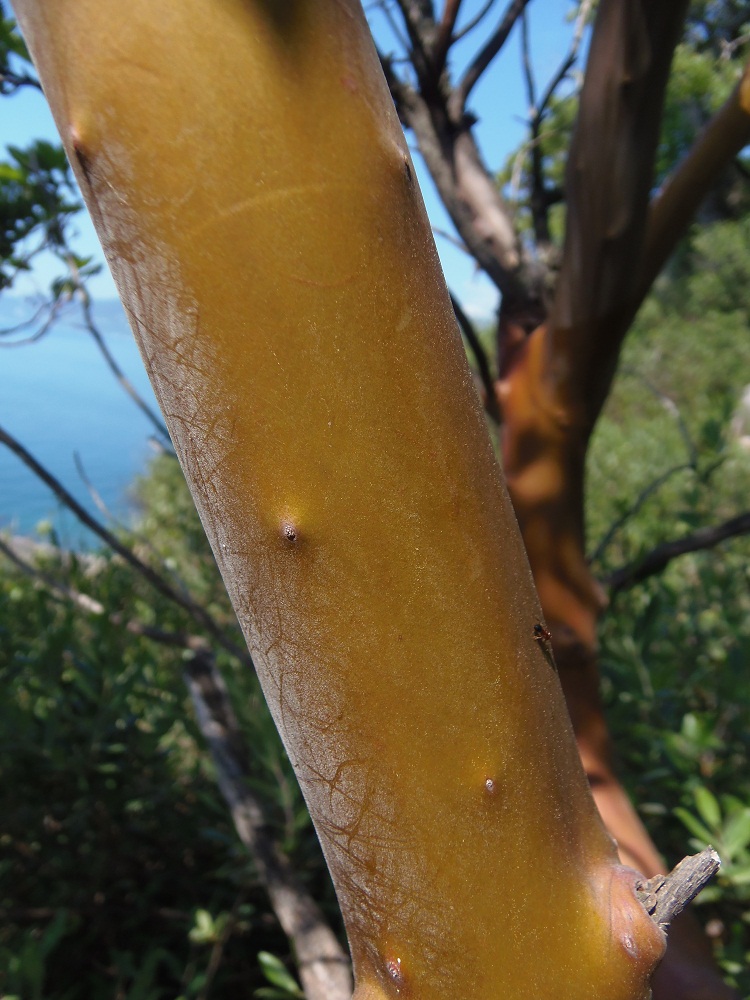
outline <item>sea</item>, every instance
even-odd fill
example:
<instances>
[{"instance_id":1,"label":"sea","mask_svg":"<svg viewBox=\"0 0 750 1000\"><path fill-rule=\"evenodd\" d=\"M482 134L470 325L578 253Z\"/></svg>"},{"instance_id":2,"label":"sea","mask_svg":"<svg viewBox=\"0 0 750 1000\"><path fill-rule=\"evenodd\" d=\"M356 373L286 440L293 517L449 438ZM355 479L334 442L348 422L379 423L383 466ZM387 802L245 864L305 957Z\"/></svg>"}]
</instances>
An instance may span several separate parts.
<instances>
[{"instance_id":1,"label":"sea","mask_svg":"<svg viewBox=\"0 0 750 1000\"><path fill-rule=\"evenodd\" d=\"M112 525L131 523L136 515L132 486L137 476L147 471L149 461L159 448L153 425L119 386L82 319L79 306L72 302L43 333L45 313L38 314L39 302L0 294L0 426L22 444L92 514ZM65 509L46 485L0 442L0 532L49 539L51 531L64 548L93 549L100 543ZM93 307L94 320L116 361L143 399L158 413L158 408L136 345L118 300L96 302ZM107 514L103 515L96 503L103 502Z\"/></svg>"}]
</instances>

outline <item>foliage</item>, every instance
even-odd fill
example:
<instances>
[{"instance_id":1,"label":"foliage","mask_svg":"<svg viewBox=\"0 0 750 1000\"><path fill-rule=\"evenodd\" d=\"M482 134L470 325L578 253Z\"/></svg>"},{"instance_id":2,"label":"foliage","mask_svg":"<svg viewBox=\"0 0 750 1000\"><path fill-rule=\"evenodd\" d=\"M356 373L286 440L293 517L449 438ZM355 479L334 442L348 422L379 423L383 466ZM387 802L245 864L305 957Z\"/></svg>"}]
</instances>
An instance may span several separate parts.
<instances>
[{"instance_id":1,"label":"foliage","mask_svg":"<svg viewBox=\"0 0 750 1000\"><path fill-rule=\"evenodd\" d=\"M5 16L4 7L0 3L0 94L11 94L21 87L26 86L40 87L34 74L27 49L14 20Z\"/></svg>"},{"instance_id":2,"label":"foliage","mask_svg":"<svg viewBox=\"0 0 750 1000\"><path fill-rule=\"evenodd\" d=\"M742 538L673 561L662 574L616 596L603 619L601 631L604 698L625 781L660 849L673 864L686 853L686 836L696 850L710 843L720 851L724 865L717 882L699 899L699 914L706 921L724 970L746 995L750 990L750 777L746 769L750 748L750 573L750 540ZM686 535L703 525L718 523L744 509L750 490L750 453L737 438L732 421L750 374L747 305L730 296L731 276L741 264L732 250L744 244L742 263L748 268L747 224L722 222L694 233L690 252L695 271L670 282L665 279L645 307L625 348L619 377L595 433L589 458L588 525L592 552L615 521L623 523L594 563L599 576L639 558L662 541ZM676 471L651 493L646 493L670 468ZM641 508L633 510L638 496L645 498Z\"/></svg>"},{"instance_id":3,"label":"foliage","mask_svg":"<svg viewBox=\"0 0 750 1000\"><path fill-rule=\"evenodd\" d=\"M0 795L2 859L0 863L0 995L27 998L186 998L233 994L266 981L256 956L261 951L285 954L288 949L216 788L181 677L181 652L131 636L102 616L86 617L22 575L4 571L0 579ZM254 677L234 670L222 662L253 747L254 788L267 799L269 815L302 876L309 874L319 899L329 892L304 807ZM204 582L203 593L220 593L220 585L175 461L163 456L141 488L144 507L139 546L162 552L174 571ZM45 558L46 568L109 607L125 607L158 621L161 628L185 628L187 623L118 561L104 554L65 561L52 550ZM213 610L230 615L223 592ZM171 529L161 531L168 512ZM163 498L174 496L169 512Z\"/></svg>"},{"instance_id":4,"label":"foliage","mask_svg":"<svg viewBox=\"0 0 750 1000\"><path fill-rule=\"evenodd\" d=\"M37 141L26 149L8 147L6 161L0 161L0 290L11 285L17 270L28 270L33 257L44 248L62 253L66 248L65 229L68 221L82 209L63 148L45 141Z\"/></svg>"}]
</instances>

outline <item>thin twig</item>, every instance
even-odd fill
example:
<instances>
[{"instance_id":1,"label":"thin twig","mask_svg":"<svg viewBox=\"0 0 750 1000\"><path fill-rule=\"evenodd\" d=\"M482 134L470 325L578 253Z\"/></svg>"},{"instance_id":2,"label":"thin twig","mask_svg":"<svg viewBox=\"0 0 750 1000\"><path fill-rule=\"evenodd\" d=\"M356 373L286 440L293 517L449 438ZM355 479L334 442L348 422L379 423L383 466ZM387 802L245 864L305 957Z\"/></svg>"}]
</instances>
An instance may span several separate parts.
<instances>
[{"instance_id":1,"label":"thin twig","mask_svg":"<svg viewBox=\"0 0 750 1000\"><path fill-rule=\"evenodd\" d=\"M436 227L432 227L433 234L445 240L468 256L473 257L470 251L462 240L442 228Z\"/></svg>"},{"instance_id":2,"label":"thin twig","mask_svg":"<svg viewBox=\"0 0 750 1000\"><path fill-rule=\"evenodd\" d=\"M531 64L529 30L527 10L524 10L521 16L521 46L523 73L527 92L527 99L532 121L538 120L538 116L536 106L536 88L532 65Z\"/></svg>"},{"instance_id":3,"label":"thin twig","mask_svg":"<svg viewBox=\"0 0 750 1000\"><path fill-rule=\"evenodd\" d=\"M433 64L437 73L442 72L452 40L454 28L462 0L445 0L441 19L437 26L432 51Z\"/></svg>"},{"instance_id":4,"label":"thin twig","mask_svg":"<svg viewBox=\"0 0 750 1000\"><path fill-rule=\"evenodd\" d=\"M72 254L67 253L64 257L70 273L75 295L80 305L85 328L94 340L110 370L121 387L150 422L163 442L167 443L171 451L171 439L165 424L157 413L145 401L132 383L123 372L107 345L93 318L91 299L87 289L81 279L78 267Z\"/></svg>"},{"instance_id":5,"label":"thin twig","mask_svg":"<svg viewBox=\"0 0 750 1000\"><path fill-rule=\"evenodd\" d=\"M452 42L454 44L462 39L477 27L495 4L498 0L488 0L479 11L470 21L454 34Z\"/></svg>"},{"instance_id":6,"label":"thin twig","mask_svg":"<svg viewBox=\"0 0 750 1000\"><path fill-rule=\"evenodd\" d=\"M0 330L0 338L13 336L23 329L32 326L47 309L49 314L39 328L33 333L18 340L0 341L0 348L11 348L25 346L39 341L49 332L63 307L63 301L58 299L51 303L46 302L41 305L30 319L13 326Z\"/></svg>"},{"instance_id":7,"label":"thin twig","mask_svg":"<svg viewBox=\"0 0 750 1000\"><path fill-rule=\"evenodd\" d=\"M551 79L537 107L537 115L540 119L544 115L553 95L577 60L588 16L594 0L583 0L577 16L570 48L556 72Z\"/></svg>"},{"instance_id":8,"label":"thin twig","mask_svg":"<svg viewBox=\"0 0 750 1000\"><path fill-rule=\"evenodd\" d=\"M109 509L106 503L100 493L96 488L85 470L82 459L78 451L74 451L73 456L76 469L94 505L101 515L117 527L122 528L123 526Z\"/></svg>"},{"instance_id":9,"label":"thin twig","mask_svg":"<svg viewBox=\"0 0 750 1000\"><path fill-rule=\"evenodd\" d=\"M452 119L457 122L462 117L470 93L484 72L502 48L516 22L521 15L529 0L511 0L499 24L489 39L476 56L467 69L450 97L449 104Z\"/></svg>"},{"instance_id":10,"label":"thin twig","mask_svg":"<svg viewBox=\"0 0 750 1000\"><path fill-rule=\"evenodd\" d=\"M688 455L688 460L691 467L696 468L698 461L698 449L693 441L686 423L679 407L672 397L662 390L637 370L628 366L622 366L621 374L631 376L641 383L661 404L664 409L675 419Z\"/></svg>"},{"instance_id":11,"label":"thin twig","mask_svg":"<svg viewBox=\"0 0 750 1000\"><path fill-rule=\"evenodd\" d=\"M243 660L247 659L247 653L231 640L206 609L200 606L189 597L176 591L164 577L145 563L127 546L87 511L43 465L16 439L0 426L0 441L30 469L76 517L108 546L117 553L160 593L182 608L229 652Z\"/></svg>"},{"instance_id":12,"label":"thin twig","mask_svg":"<svg viewBox=\"0 0 750 1000\"><path fill-rule=\"evenodd\" d=\"M143 623L122 613L109 611L100 601L60 580L25 558L22 553L27 546L18 544L19 540L0 538L0 552L22 572L44 586L51 599L72 604L84 613L98 616L105 616L111 624L126 631L130 634L148 639L162 645L193 651L207 648L207 641L205 637L182 631L166 631ZM41 552L47 555L45 547L38 546Z\"/></svg>"},{"instance_id":13,"label":"thin twig","mask_svg":"<svg viewBox=\"0 0 750 1000\"><path fill-rule=\"evenodd\" d=\"M494 387L494 382L488 359L474 328L455 296L451 294L450 296L456 318L463 334L467 341L473 353L485 393L484 405L487 413L496 423L500 424L500 414Z\"/></svg>"},{"instance_id":14,"label":"thin twig","mask_svg":"<svg viewBox=\"0 0 750 1000\"><path fill-rule=\"evenodd\" d=\"M660 572L674 559L689 553L709 549L728 539L750 533L750 512L746 512L717 525L703 528L676 540L659 545L644 557L633 562L608 575L603 582L613 595L622 590L627 589Z\"/></svg>"},{"instance_id":15,"label":"thin twig","mask_svg":"<svg viewBox=\"0 0 750 1000\"><path fill-rule=\"evenodd\" d=\"M672 467L656 478L643 489L635 500L624 513L615 519L587 560L591 564L598 562L624 524L637 514L647 500L655 493L674 475L680 472L689 470L694 471L694 464L684 463Z\"/></svg>"}]
</instances>

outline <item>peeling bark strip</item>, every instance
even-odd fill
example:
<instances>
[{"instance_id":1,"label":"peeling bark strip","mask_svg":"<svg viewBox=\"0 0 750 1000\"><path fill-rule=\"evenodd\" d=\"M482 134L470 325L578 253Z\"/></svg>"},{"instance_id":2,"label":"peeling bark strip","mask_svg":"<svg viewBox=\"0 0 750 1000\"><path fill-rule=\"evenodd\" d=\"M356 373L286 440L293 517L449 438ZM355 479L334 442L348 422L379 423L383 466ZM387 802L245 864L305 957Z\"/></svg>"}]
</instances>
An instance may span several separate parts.
<instances>
[{"instance_id":1,"label":"peeling bark strip","mask_svg":"<svg viewBox=\"0 0 750 1000\"><path fill-rule=\"evenodd\" d=\"M654 921L665 929L677 915L681 913L719 871L721 864L720 856L711 846L698 854L685 858L666 876L659 875L635 885L638 897Z\"/></svg>"}]
</instances>

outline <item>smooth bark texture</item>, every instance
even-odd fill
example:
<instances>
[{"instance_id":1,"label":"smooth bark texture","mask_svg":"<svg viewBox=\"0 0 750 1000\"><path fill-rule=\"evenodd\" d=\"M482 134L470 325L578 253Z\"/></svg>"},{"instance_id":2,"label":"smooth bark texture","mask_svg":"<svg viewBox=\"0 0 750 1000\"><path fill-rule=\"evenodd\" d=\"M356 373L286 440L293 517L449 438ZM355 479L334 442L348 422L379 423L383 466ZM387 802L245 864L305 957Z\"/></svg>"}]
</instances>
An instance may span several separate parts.
<instances>
[{"instance_id":1,"label":"smooth bark texture","mask_svg":"<svg viewBox=\"0 0 750 1000\"><path fill-rule=\"evenodd\" d=\"M137 0L126 7L112 0L22 0L17 10L55 116L102 240L271 707L306 795L338 892L351 944L358 1000L403 996L431 1000L535 997L544 1000L636 1000L648 996L648 978L663 949L663 937L634 895L635 872L622 868L591 801L550 654L533 632L541 616L523 548L476 399L407 151L361 11L353 2Z\"/></svg>"},{"instance_id":2,"label":"smooth bark texture","mask_svg":"<svg viewBox=\"0 0 750 1000\"><path fill-rule=\"evenodd\" d=\"M654 159L669 68L687 7L685 0L601 0L598 6L564 192L553 190L540 167L539 112L576 58L576 41L538 102L530 62L526 64L530 109L528 157L531 162L528 196L536 242L520 241L512 207L504 200L475 142L472 116L466 107L467 87L477 83L474 67L487 65L486 54L497 55L525 4L511 0L484 45L475 19L457 33L477 39L477 53L463 79L452 81L443 32L430 5L398 0L409 26L409 47L396 58L381 57L401 119L409 127L464 245L503 294L498 323L500 369L496 390L508 483L553 641L557 663L583 761L600 812L619 845L621 858L650 875L665 870L663 861L615 775L609 734L600 701L597 624L607 598L588 567L585 544L584 481L588 441L611 384L624 337L656 274L685 231L700 200L749 137L747 74L656 198L652 198ZM658 1000L731 996L711 962L709 944L687 915L670 933L670 947L654 988ZM562 255L548 244L550 204L567 201L566 233ZM457 2L444 5L444 15L461 25ZM492 5L483 5L477 18L488 25ZM459 147L472 155L457 156Z\"/></svg>"}]
</instances>

